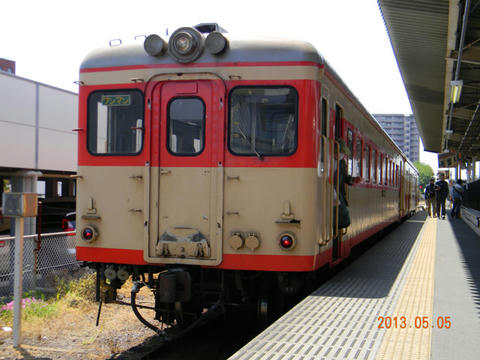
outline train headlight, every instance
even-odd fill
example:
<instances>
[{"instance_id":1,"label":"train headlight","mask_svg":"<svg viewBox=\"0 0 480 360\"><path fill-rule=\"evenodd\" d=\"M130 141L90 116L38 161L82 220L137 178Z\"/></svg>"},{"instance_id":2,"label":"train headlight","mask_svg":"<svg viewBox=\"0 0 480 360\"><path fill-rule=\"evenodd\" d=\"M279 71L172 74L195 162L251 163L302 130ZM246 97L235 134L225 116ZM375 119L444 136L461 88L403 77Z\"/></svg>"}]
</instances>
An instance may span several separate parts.
<instances>
[{"instance_id":1,"label":"train headlight","mask_svg":"<svg viewBox=\"0 0 480 360\"><path fill-rule=\"evenodd\" d=\"M279 244L282 249L286 250L290 250L294 248L296 244L296 240L294 235L293 234L288 232L285 232L281 234L279 238Z\"/></svg>"},{"instance_id":2,"label":"train headlight","mask_svg":"<svg viewBox=\"0 0 480 360\"><path fill-rule=\"evenodd\" d=\"M217 31L214 31L209 34L206 39L205 42L206 49L213 55L217 55L223 52L228 46L228 41L225 37L224 35Z\"/></svg>"},{"instance_id":3,"label":"train headlight","mask_svg":"<svg viewBox=\"0 0 480 360\"><path fill-rule=\"evenodd\" d=\"M179 62L183 63L187 63L191 62L195 60L202 54L204 47L205 40L202 34L197 30L193 28L185 27L177 30L173 33L169 41L168 47L170 54Z\"/></svg>"},{"instance_id":4,"label":"train headlight","mask_svg":"<svg viewBox=\"0 0 480 360\"><path fill-rule=\"evenodd\" d=\"M81 232L81 237L84 241L89 242L93 242L98 236L98 232L95 227L91 225L88 225L82 229Z\"/></svg>"},{"instance_id":5,"label":"train headlight","mask_svg":"<svg viewBox=\"0 0 480 360\"><path fill-rule=\"evenodd\" d=\"M194 41L192 37L189 33L181 33L176 37L174 42L173 45L175 49L179 54L183 55L187 55L191 53L194 48Z\"/></svg>"},{"instance_id":6,"label":"train headlight","mask_svg":"<svg viewBox=\"0 0 480 360\"><path fill-rule=\"evenodd\" d=\"M152 56L159 56L165 51L167 47L167 43L158 35L154 34L151 34L145 39L144 44L144 48L147 53Z\"/></svg>"}]
</instances>

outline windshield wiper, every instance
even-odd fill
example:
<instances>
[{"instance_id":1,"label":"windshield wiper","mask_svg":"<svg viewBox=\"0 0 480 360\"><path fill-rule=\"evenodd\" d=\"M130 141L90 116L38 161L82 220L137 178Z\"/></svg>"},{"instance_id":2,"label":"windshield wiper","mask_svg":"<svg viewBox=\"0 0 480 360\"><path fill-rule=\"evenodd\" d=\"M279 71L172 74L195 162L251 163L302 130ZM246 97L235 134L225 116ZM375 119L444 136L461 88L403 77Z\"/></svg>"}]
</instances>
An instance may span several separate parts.
<instances>
[{"instance_id":1,"label":"windshield wiper","mask_svg":"<svg viewBox=\"0 0 480 360\"><path fill-rule=\"evenodd\" d=\"M263 155L257 152L256 148L254 144L245 134L239 126L238 129L240 133L243 137L250 145L253 151L257 157L261 160L263 160Z\"/></svg>"}]
</instances>

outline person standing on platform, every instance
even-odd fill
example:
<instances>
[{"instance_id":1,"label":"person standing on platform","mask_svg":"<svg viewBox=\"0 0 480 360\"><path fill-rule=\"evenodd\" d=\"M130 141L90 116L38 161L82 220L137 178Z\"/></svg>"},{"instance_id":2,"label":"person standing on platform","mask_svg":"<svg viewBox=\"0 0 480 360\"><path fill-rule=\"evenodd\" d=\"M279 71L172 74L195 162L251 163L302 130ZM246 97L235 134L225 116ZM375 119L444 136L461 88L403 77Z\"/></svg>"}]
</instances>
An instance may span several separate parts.
<instances>
[{"instance_id":1,"label":"person standing on platform","mask_svg":"<svg viewBox=\"0 0 480 360\"><path fill-rule=\"evenodd\" d=\"M426 186L425 191L425 200L428 213L428 216L433 217L431 216L435 216L436 212L435 195L435 180L433 177L430 179L430 183Z\"/></svg>"},{"instance_id":2,"label":"person standing on platform","mask_svg":"<svg viewBox=\"0 0 480 360\"><path fill-rule=\"evenodd\" d=\"M436 215L440 218L440 214L442 217L442 219L445 219L446 213L445 204L449 191L448 183L445 181L445 177L444 173L439 173L439 179L435 184L436 211ZM441 213L440 211L441 208Z\"/></svg>"},{"instance_id":3,"label":"person standing on platform","mask_svg":"<svg viewBox=\"0 0 480 360\"><path fill-rule=\"evenodd\" d=\"M448 208L451 209L453 208L453 199L451 195L452 195L452 191L454 184L453 180L451 178L448 182L449 186L449 192L448 199L447 197L449 203Z\"/></svg>"},{"instance_id":4,"label":"person standing on platform","mask_svg":"<svg viewBox=\"0 0 480 360\"><path fill-rule=\"evenodd\" d=\"M463 181L460 179L458 179L456 184L452 187L452 190L451 194L453 201L453 207L451 213L452 218L459 218L460 214L460 208L463 201L463 199L464 189L462 185Z\"/></svg>"}]
</instances>

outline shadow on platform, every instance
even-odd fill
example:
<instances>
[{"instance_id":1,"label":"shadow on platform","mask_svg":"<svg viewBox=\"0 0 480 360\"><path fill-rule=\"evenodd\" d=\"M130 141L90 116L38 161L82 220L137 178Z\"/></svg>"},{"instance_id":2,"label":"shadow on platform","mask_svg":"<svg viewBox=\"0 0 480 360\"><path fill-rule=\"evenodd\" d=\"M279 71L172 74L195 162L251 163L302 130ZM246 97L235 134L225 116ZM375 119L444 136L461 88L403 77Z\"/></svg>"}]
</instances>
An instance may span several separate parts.
<instances>
[{"instance_id":1,"label":"shadow on platform","mask_svg":"<svg viewBox=\"0 0 480 360\"><path fill-rule=\"evenodd\" d=\"M466 273L466 279L469 287L477 310L480 316L480 238L462 219L453 219L449 217L450 222L455 238L462 253L463 258L462 262Z\"/></svg>"},{"instance_id":2,"label":"shadow on platform","mask_svg":"<svg viewBox=\"0 0 480 360\"><path fill-rule=\"evenodd\" d=\"M385 297L389 294L407 259L424 224L427 217L426 212L421 211L401 224L385 235L381 239L354 261L344 270L337 275L327 283L310 295L315 296L347 297L354 298L381 298Z\"/></svg>"}]
</instances>

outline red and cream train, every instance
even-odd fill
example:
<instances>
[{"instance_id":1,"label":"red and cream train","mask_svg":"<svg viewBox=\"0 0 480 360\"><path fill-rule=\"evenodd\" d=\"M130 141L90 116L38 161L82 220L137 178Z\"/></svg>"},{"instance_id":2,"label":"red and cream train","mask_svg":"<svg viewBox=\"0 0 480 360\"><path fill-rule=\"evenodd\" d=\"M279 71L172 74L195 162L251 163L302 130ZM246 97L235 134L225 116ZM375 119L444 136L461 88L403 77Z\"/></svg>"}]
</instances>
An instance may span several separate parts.
<instances>
[{"instance_id":1,"label":"red and cream train","mask_svg":"<svg viewBox=\"0 0 480 360\"><path fill-rule=\"evenodd\" d=\"M202 24L196 27L180 28L166 41L156 35L147 36L142 44L113 46L91 52L81 64L79 103L77 207L77 258L97 268L98 273L114 291L132 274L135 282L131 300L142 283L154 289L156 319L169 323L194 323L211 306L260 303L263 312L268 304L266 292L294 293L321 268L334 265L348 257L353 247L380 230L412 213L416 205L417 174L414 167L314 48L306 42L285 40L250 40L234 38L216 24ZM345 233L334 222L337 138L343 138L352 153L347 159L349 172L363 180L349 189L348 196L351 224Z\"/></svg>"}]
</instances>

